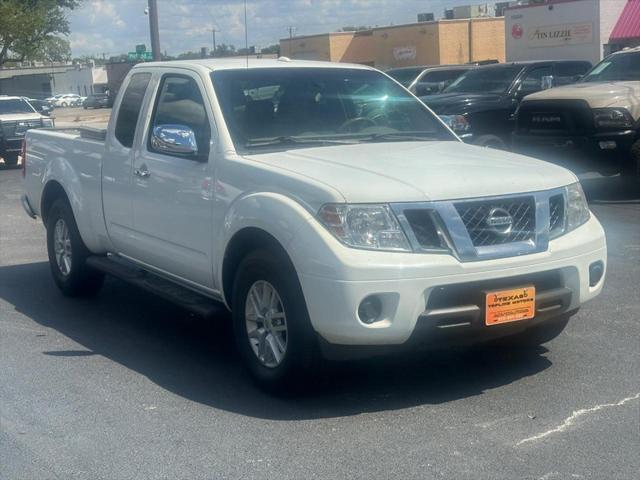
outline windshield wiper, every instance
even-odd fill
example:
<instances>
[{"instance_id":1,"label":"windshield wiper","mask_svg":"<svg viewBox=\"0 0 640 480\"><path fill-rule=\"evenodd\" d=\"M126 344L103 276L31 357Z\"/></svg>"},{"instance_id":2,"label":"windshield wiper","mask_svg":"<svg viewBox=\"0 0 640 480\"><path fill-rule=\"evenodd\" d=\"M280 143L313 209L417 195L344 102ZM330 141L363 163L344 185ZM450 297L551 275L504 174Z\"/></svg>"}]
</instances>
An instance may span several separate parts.
<instances>
[{"instance_id":1,"label":"windshield wiper","mask_svg":"<svg viewBox=\"0 0 640 480\"><path fill-rule=\"evenodd\" d=\"M246 148L266 147L276 145L290 145L313 144L338 145L351 144L356 142L320 137L309 137L287 136L278 136L278 137L250 140L245 143Z\"/></svg>"},{"instance_id":2,"label":"windshield wiper","mask_svg":"<svg viewBox=\"0 0 640 480\"><path fill-rule=\"evenodd\" d=\"M372 133L357 139L360 141L365 142L388 141L420 141L443 140L437 133L415 132L388 132L386 133Z\"/></svg>"}]
</instances>

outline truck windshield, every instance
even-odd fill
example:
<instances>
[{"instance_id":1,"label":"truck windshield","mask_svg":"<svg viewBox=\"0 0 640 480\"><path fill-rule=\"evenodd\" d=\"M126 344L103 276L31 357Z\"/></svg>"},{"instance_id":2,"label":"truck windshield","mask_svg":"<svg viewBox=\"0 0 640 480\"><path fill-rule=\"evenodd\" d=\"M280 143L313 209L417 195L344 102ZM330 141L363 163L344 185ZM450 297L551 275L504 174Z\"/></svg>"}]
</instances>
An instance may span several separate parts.
<instances>
[{"instance_id":1,"label":"truck windshield","mask_svg":"<svg viewBox=\"0 0 640 480\"><path fill-rule=\"evenodd\" d=\"M346 143L418 140L457 140L426 107L401 87L381 73L372 70L341 68L261 68L259 69L225 70L211 73L212 81L236 149L240 150L280 145L293 148L311 144L324 145Z\"/></svg>"},{"instance_id":2,"label":"truck windshield","mask_svg":"<svg viewBox=\"0 0 640 480\"><path fill-rule=\"evenodd\" d=\"M640 53L632 53L611 55L598 64L589 72L585 76L581 82L596 82L619 81L636 81L640 80Z\"/></svg>"},{"instance_id":3,"label":"truck windshield","mask_svg":"<svg viewBox=\"0 0 640 480\"><path fill-rule=\"evenodd\" d=\"M513 65L505 65L507 66L484 67L476 69L470 70L450 84L442 93L505 93L510 87L522 68L521 66Z\"/></svg>"},{"instance_id":4,"label":"truck windshield","mask_svg":"<svg viewBox=\"0 0 640 480\"><path fill-rule=\"evenodd\" d=\"M8 99L4 100L0 99L0 114L8 114L31 113L35 113L34 109L25 101L21 99Z\"/></svg>"},{"instance_id":5,"label":"truck windshield","mask_svg":"<svg viewBox=\"0 0 640 480\"><path fill-rule=\"evenodd\" d=\"M394 69L386 71L385 73L393 78L404 86L406 87L410 85L425 68L421 67L419 68L406 68Z\"/></svg>"}]
</instances>

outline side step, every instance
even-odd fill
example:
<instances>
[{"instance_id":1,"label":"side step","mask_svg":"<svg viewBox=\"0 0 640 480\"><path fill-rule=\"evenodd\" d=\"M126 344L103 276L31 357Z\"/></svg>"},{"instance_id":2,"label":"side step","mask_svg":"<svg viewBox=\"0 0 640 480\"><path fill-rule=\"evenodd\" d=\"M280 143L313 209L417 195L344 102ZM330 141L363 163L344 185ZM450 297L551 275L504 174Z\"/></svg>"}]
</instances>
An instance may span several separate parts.
<instances>
[{"instance_id":1,"label":"side step","mask_svg":"<svg viewBox=\"0 0 640 480\"><path fill-rule=\"evenodd\" d=\"M93 268L157 295L194 313L206 317L210 317L226 312L225 306L221 303L163 278L114 255L107 256L92 256L87 258L86 263Z\"/></svg>"}]
</instances>

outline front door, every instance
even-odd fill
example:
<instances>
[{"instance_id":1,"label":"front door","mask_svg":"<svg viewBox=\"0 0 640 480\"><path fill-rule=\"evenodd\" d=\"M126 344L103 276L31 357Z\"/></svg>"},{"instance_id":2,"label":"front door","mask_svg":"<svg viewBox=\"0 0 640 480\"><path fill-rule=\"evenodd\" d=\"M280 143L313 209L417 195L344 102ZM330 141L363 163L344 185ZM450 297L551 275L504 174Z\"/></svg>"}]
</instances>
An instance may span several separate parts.
<instances>
[{"instance_id":1,"label":"front door","mask_svg":"<svg viewBox=\"0 0 640 480\"><path fill-rule=\"evenodd\" d=\"M132 188L132 165L135 140L140 128L137 123L142 123L139 118L151 78L151 73L139 73L131 76L129 82L123 86L125 90L117 112L116 125L108 133L102 168L102 190L105 221L109 237L117 252L128 253L130 249L136 242L133 229Z\"/></svg>"},{"instance_id":2,"label":"front door","mask_svg":"<svg viewBox=\"0 0 640 480\"><path fill-rule=\"evenodd\" d=\"M141 147L134 157L132 177L134 188L133 203L134 227L139 238L138 249L133 255L136 259L165 272L204 287L213 288L212 261L213 162L210 157L212 130L211 115L201 82L197 74L167 73L160 79L151 116L146 128ZM197 152L189 154L170 153L151 141L154 129L160 126L170 126L192 131L195 137Z\"/></svg>"}]
</instances>

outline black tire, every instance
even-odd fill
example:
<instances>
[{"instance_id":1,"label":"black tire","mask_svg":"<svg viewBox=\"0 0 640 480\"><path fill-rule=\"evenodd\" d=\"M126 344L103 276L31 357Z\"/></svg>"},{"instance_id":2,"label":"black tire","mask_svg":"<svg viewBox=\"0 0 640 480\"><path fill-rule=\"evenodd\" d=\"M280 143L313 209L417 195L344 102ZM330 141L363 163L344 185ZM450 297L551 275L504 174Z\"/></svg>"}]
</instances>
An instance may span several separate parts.
<instances>
[{"instance_id":1,"label":"black tire","mask_svg":"<svg viewBox=\"0 0 640 480\"><path fill-rule=\"evenodd\" d=\"M564 330L568 324L571 315L567 315L555 319L549 320L539 325L530 328L520 333L510 336L502 338L497 341L498 345L502 346L522 348L532 347L536 347L546 343L558 337Z\"/></svg>"},{"instance_id":2,"label":"black tire","mask_svg":"<svg viewBox=\"0 0 640 480\"><path fill-rule=\"evenodd\" d=\"M55 200L48 213L47 220L47 247L50 267L54 281L64 295L72 297L81 297L92 296L98 293L104 281L104 274L93 269L86 265L86 260L91 254L83 242L78 231L71 207L66 199L60 198ZM55 240L55 229L59 221L63 221L68 230L71 250L70 261L70 267L68 273L63 273L56 259Z\"/></svg>"},{"instance_id":3,"label":"black tire","mask_svg":"<svg viewBox=\"0 0 640 480\"><path fill-rule=\"evenodd\" d=\"M2 156L6 167L13 167L17 166L18 160L18 153L16 152L8 152L4 154Z\"/></svg>"},{"instance_id":4,"label":"black tire","mask_svg":"<svg viewBox=\"0 0 640 480\"><path fill-rule=\"evenodd\" d=\"M502 150L508 150L508 146L503 139L495 135L486 134L488 135L481 135L473 140L473 144L478 146Z\"/></svg>"},{"instance_id":5,"label":"black tire","mask_svg":"<svg viewBox=\"0 0 640 480\"><path fill-rule=\"evenodd\" d=\"M237 347L245 365L253 378L261 388L274 393L285 393L289 391L297 391L306 386L309 379L317 370L319 358L317 339L310 322L303 294L294 267L284 253L273 248L257 250L248 254L239 265L235 278L233 289L232 311L234 330ZM286 349L280 363L276 366L267 367L261 362L251 346L247 329L245 314L248 294L252 286L260 281L267 282L277 290L286 316Z\"/></svg>"}]
</instances>

